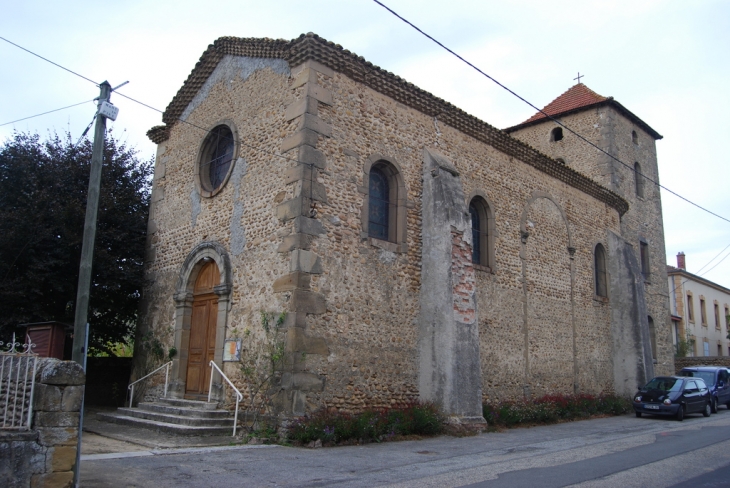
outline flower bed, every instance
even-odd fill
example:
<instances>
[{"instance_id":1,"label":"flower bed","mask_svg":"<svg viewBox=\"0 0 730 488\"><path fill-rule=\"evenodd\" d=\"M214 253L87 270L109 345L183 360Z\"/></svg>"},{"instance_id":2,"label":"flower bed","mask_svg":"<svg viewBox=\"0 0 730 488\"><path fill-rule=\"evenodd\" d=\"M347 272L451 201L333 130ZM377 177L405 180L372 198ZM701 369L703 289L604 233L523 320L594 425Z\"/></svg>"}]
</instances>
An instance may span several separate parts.
<instances>
[{"instance_id":1,"label":"flower bed","mask_svg":"<svg viewBox=\"0 0 730 488\"><path fill-rule=\"evenodd\" d=\"M483 408L483 415L490 426L514 427L523 424L547 424L561 421L578 419L598 415L622 415L632 410L630 400L613 395L600 395L596 396L584 394L579 395L549 395L530 401L502 402L494 404L484 403Z\"/></svg>"},{"instance_id":2,"label":"flower bed","mask_svg":"<svg viewBox=\"0 0 730 488\"><path fill-rule=\"evenodd\" d=\"M413 435L424 436L435 436L444 432L444 419L435 405L425 403L416 403L403 408L371 410L358 414L320 411L308 416L297 419L289 429L288 434L289 441L304 444L319 440L325 445L352 442L378 442L390 440L396 437Z\"/></svg>"}]
</instances>

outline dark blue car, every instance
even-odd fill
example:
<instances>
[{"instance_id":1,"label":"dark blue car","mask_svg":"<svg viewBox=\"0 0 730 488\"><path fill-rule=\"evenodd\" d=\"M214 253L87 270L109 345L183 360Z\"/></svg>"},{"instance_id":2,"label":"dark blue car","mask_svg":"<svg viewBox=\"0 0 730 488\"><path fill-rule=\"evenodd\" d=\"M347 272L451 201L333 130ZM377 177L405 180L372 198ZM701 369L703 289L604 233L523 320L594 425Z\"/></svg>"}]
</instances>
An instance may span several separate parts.
<instances>
[{"instance_id":1,"label":"dark blue car","mask_svg":"<svg viewBox=\"0 0 730 488\"><path fill-rule=\"evenodd\" d=\"M633 406L637 418L645 414L671 416L682 422L686 414L695 413L702 413L705 417L709 417L711 412L711 397L708 387L701 378L677 376L661 376L652 379L634 395Z\"/></svg>"},{"instance_id":2,"label":"dark blue car","mask_svg":"<svg viewBox=\"0 0 730 488\"><path fill-rule=\"evenodd\" d=\"M730 375L726 367L708 366L684 367L678 374L682 376L702 378L710 390L711 397L711 412L716 414L718 405L726 405L730 410Z\"/></svg>"}]
</instances>

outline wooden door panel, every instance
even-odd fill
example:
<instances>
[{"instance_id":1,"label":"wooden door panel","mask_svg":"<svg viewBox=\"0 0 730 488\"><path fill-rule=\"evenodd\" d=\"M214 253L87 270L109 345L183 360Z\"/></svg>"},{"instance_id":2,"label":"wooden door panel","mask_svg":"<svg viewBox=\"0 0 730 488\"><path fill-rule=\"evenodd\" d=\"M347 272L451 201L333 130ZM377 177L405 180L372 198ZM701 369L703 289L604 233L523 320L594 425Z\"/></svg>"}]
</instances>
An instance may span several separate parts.
<instances>
[{"instance_id":1,"label":"wooden door panel","mask_svg":"<svg viewBox=\"0 0 730 488\"><path fill-rule=\"evenodd\" d=\"M220 276L218 268L215 262L207 262L200 270L195 283L188 356L188 360L186 384L186 394L200 395L208 393L211 372L209 362L214 359L217 318L218 298L213 292L216 285L220 284Z\"/></svg>"},{"instance_id":2,"label":"wooden door panel","mask_svg":"<svg viewBox=\"0 0 730 488\"><path fill-rule=\"evenodd\" d=\"M207 301L207 331L206 350L204 366L205 370L205 382L203 386L204 393L207 393L209 388L211 371L210 361L214 361L216 337L217 316L218 302L217 297Z\"/></svg>"},{"instance_id":3,"label":"wooden door panel","mask_svg":"<svg viewBox=\"0 0 730 488\"><path fill-rule=\"evenodd\" d=\"M209 361L213 359L215 348L215 325L217 321L217 298L199 298L195 297L193 305L193 311L191 325L186 386L186 393L195 394L202 394L207 393L210 377Z\"/></svg>"}]
</instances>

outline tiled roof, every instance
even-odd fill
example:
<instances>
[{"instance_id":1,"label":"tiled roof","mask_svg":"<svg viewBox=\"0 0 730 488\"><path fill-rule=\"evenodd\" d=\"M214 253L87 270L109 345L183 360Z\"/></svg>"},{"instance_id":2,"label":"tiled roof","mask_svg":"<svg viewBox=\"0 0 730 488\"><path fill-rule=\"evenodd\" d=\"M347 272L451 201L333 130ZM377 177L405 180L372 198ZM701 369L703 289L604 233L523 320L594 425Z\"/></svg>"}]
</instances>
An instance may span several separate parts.
<instances>
[{"instance_id":1,"label":"tiled roof","mask_svg":"<svg viewBox=\"0 0 730 488\"><path fill-rule=\"evenodd\" d=\"M548 116L557 118L568 114L600 106L609 105L640 127L647 133L655 139L662 139L662 136L637 116L611 97L603 97L592 90L582 83L578 83L569 89L547 105L539 112L520 124L503 129L506 133L511 133L523 128L548 121Z\"/></svg>"},{"instance_id":2,"label":"tiled roof","mask_svg":"<svg viewBox=\"0 0 730 488\"><path fill-rule=\"evenodd\" d=\"M565 183L578 189L615 209L622 216L629 208L628 202L620 196L566 165L546 156L532 147L405 80L372 64L361 57L310 32L290 41L249 38L221 37L205 51L185 82L162 115L165 125L153 127L146 133L153 142L160 144L169 138L171 129L178 121L186 108L225 55L284 59L293 67L312 59L397 101L452 127Z\"/></svg>"},{"instance_id":3,"label":"tiled roof","mask_svg":"<svg viewBox=\"0 0 730 488\"><path fill-rule=\"evenodd\" d=\"M542 112L538 112L523 123L527 123L546 118L546 115L555 116L567 112L593 105L607 100L609 98L599 95L582 83L578 83L562 94L542 109Z\"/></svg>"}]
</instances>

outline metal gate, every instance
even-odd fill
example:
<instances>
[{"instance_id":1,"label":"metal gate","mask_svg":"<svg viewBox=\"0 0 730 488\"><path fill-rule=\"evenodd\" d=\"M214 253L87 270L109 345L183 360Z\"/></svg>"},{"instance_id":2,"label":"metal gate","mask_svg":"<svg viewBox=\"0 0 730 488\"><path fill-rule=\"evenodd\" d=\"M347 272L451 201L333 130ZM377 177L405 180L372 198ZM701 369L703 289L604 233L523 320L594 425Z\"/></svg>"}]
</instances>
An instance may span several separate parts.
<instances>
[{"instance_id":1,"label":"metal gate","mask_svg":"<svg viewBox=\"0 0 730 488\"><path fill-rule=\"evenodd\" d=\"M31 352L33 345L29 342L25 344L21 344L15 340L15 335L13 335L12 343L6 344L0 342L0 347L7 346L7 351L0 352L0 429L28 430L31 426L32 416L33 395L37 363L37 356ZM17 350L22 347L22 351Z\"/></svg>"}]
</instances>

